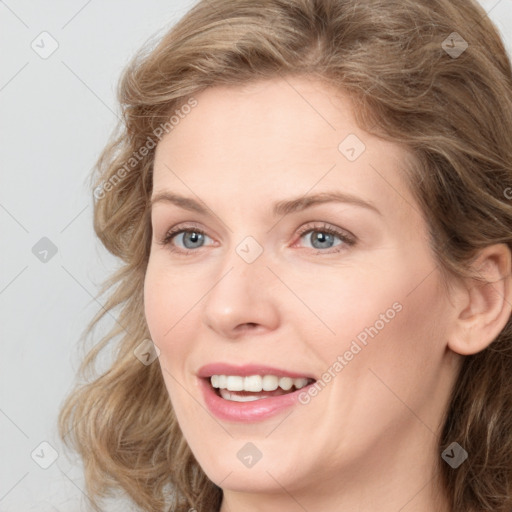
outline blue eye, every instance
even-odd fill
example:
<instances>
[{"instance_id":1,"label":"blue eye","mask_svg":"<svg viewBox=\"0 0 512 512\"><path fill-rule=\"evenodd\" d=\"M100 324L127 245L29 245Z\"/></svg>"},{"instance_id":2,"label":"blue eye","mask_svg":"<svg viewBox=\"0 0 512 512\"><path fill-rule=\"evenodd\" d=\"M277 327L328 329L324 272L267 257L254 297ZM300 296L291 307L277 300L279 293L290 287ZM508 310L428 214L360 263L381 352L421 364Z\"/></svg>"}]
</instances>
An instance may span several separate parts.
<instances>
[{"instance_id":1,"label":"blue eye","mask_svg":"<svg viewBox=\"0 0 512 512\"><path fill-rule=\"evenodd\" d=\"M309 239L310 248L327 254L338 252L349 246L355 245L356 241L355 237L349 233L326 224L313 226L309 225L302 228L299 233L300 239ZM197 227L192 226L172 229L168 232L160 243L165 246L169 246L169 249L174 252L184 254L193 254L195 249L199 249L207 245L207 241L213 241L204 231Z\"/></svg>"},{"instance_id":2,"label":"blue eye","mask_svg":"<svg viewBox=\"0 0 512 512\"><path fill-rule=\"evenodd\" d=\"M322 226L316 226L312 227L306 226L300 233L300 238L302 239L307 238L313 249L317 249L325 253L324 249L330 249L334 247L342 246L330 252L337 252L343 248L343 246L351 246L355 244L355 238L354 236L325 224Z\"/></svg>"},{"instance_id":3,"label":"blue eye","mask_svg":"<svg viewBox=\"0 0 512 512\"><path fill-rule=\"evenodd\" d=\"M178 243L178 250L184 252L202 247L206 239L211 239L201 230L197 228L182 228L184 229L172 230L167 233L162 243L164 245L174 245L174 239L181 240L181 245Z\"/></svg>"},{"instance_id":4,"label":"blue eye","mask_svg":"<svg viewBox=\"0 0 512 512\"><path fill-rule=\"evenodd\" d=\"M301 237L302 238L308 236L311 244L316 249L328 249L341 243L340 237L334 234L329 233L325 231L311 230ZM340 241L336 244L335 242L336 237Z\"/></svg>"}]
</instances>

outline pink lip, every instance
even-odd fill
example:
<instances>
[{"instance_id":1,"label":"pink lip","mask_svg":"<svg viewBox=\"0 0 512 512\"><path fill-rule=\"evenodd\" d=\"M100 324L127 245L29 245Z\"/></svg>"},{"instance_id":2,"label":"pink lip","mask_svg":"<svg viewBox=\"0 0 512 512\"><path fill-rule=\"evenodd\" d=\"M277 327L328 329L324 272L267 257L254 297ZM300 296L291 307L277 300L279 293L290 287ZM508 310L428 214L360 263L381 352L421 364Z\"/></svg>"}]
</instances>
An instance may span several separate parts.
<instances>
[{"instance_id":1,"label":"pink lip","mask_svg":"<svg viewBox=\"0 0 512 512\"><path fill-rule=\"evenodd\" d=\"M199 383L205 404L212 414L222 420L240 422L251 422L264 420L278 413L287 408L298 404L299 394L307 390L313 383L291 393L248 402L237 402L226 400L217 395L210 383L209 377L213 375L236 375L240 376L261 375L269 375L284 376L292 378L315 378L310 376L287 371L262 365L253 365L235 366L224 363L213 363L200 368L198 373Z\"/></svg>"},{"instance_id":2,"label":"pink lip","mask_svg":"<svg viewBox=\"0 0 512 512\"><path fill-rule=\"evenodd\" d=\"M208 409L218 418L222 420L241 422L251 422L264 420L274 415L287 408L299 403L298 398L300 393L307 391L310 386L315 385L312 383L291 393L248 402L237 402L226 400L217 395L208 378L200 378L199 383L203 396L204 401Z\"/></svg>"}]
</instances>

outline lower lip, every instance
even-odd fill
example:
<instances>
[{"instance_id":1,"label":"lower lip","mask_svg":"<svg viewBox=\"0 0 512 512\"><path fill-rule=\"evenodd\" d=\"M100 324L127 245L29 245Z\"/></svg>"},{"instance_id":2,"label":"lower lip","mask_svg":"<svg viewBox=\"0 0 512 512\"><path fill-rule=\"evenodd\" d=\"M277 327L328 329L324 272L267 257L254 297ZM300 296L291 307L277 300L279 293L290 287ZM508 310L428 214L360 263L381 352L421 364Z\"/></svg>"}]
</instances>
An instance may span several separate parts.
<instances>
[{"instance_id":1,"label":"lower lip","mask_svg":"<svg viewBox=\"0 0 512 512\"><path fill-rule=\"evenodd\" d=\"M299 394L308 390L314 383L293 392L282 395L246 402L237 402L224 399L217 395L210 383L209 379L199 378L200 385L207 408L218 418L226 421L247 422L251 422L263 420L275 415L285 409L300 403L298 399Z\"/></svg>"}]
</instances>

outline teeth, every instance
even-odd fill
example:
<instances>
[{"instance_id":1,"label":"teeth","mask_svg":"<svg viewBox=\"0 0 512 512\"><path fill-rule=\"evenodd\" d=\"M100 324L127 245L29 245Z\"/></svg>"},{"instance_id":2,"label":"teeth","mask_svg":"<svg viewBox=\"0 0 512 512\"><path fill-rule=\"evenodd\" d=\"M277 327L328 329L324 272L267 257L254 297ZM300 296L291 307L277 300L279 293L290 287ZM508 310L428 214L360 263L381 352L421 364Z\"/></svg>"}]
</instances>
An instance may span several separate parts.
<instances>
[{"instance_id":1,"label":"teeth","mask_svg":"<svg viewBox=\"0 0 512 512\"><path fill-rule=\"evenodd\" d=\"M246 391L258 392L262 390L262 377L258 375L253 375L255 376L248 376L243 378L243 389Z\"/></svg>"},{"instance_id":2,"label":"teeth","mask_svg":"<svg viewBox=\"0 0 512 512\"><path fill-rule=\"evenodd\" d=\"M271 391L276 390L279 386L279 380L276 376L268 375L264 375L262 379L262 387L264 391Z\"/></svg>"},{"instance_id":3,"label":"teeth","mask_svg":"<svg viewBox=\"0 0 512 512\"><path fill-rule=\"evenodd\" d=\"M239 402L244 402L255 401L263 398L265 397L261 397L254 395L250 396L241 396L231 392L225 389L221 389L220 391L221 397L227 400Z\"/></svg>"},{"instance_id":4,"label":"teeth","mask_svg":"<svg viewBox=\"0 0 512 512\"><path fill-rule=\"evenodd\" d=\"M294 385L296 389L300 389L308 384L311 379L303 378L278 377L273 375L266 375L262 376L258 375L246 376L247 377L237 376L213 375L210 379L213 388L226 389L229 391L247 391L251 392L274 391L279 387L286 391L290 390Z\"/></svg>"},{"instance_id":5,"label":"teeth","mask_svg":"<svg viewBox=\"0 0 512 512\"><path fill-rule=\"evenodd\" d=\"M308 379L306 378L300 378L298 379L294 379L294 384L297 389L299 389L307 385L308 383Z\"/></svg>"},{"instance_id":6,"label":"teeth","mask_svg":"<svg viewBox=\"0 0 512 512\"><path fill-rule=\"evenodd\" d=\"M282 389L287 391L287 390L291 389L294 384L294 379L287 377L283 377L279 379L279 387L283 388Z\"/></svg>"},{"instance_id":7,"label":"teeth","mask_svg":"<svg viewBox=\"0 0 512 512\"><path fill-rule=\"evenodd\" d=\"M244 388L244 378L236 376L227 376L227 384L226 386L229 391L242 391Z\"/></svg>"}]
</instances>

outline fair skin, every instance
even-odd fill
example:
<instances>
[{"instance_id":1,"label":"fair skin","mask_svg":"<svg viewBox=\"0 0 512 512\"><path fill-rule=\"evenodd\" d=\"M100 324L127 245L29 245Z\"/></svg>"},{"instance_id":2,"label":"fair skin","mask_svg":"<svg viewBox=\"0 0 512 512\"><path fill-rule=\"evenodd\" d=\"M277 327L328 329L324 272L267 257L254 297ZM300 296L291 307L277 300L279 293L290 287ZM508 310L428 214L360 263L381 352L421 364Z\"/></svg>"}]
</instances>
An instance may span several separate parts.
<instances>
[{"instance_id":1,"label":"fair skin","mask_svg":"<svg viewBox=\"0 0 512 512\"><path fill-rule=\"evenodd\" d=\"M505 325L511 302L510 278L501 279L510 267L510 252L502 244L488 248L477 262L479 270L496 283L486 286L457 281L448 292L429 247L425 220L399 172L408 158L405 148L363 132L354 121L347 98L323 83L298 77L253 83L243 87L213 87L195 96L199 104L159 143L155 156L153 198L166 191L192 198L208 209L202 214L166 201L155 202L152 209L153 238L145 283L145 313L152 339L161 351L159 359L165 383L183 434L206 475L224 490L221 512L298 512L302 511L415 512L448 511L447 500L440 489L436 465L440 457L438 443L449 398L463 354L477 353L490 343ZM295 405L263 421L241 422L222 420L209 413L199 389L197 371L204 364L221 361L236 364L256 362L321 377L361 332L373 325L397 302L402 307L307 405ZM326 202L284 215L272 215L274 202L331 191L347 192L372 204L378 211L351 203ZM160 242L172 227L199 228L207 234L199 246L180 234L164 246ZM367 148L351 162L337 148L347 134L355 134ZM324 224L356 237L353 246L333 235L331 245L315 243L312 232L324 233ZM250 264L236 252L237 245L251 235L264 251ZM253 467L243 466L236 453L249 441L263 454Z\"/></svg>"}]
</instances>

